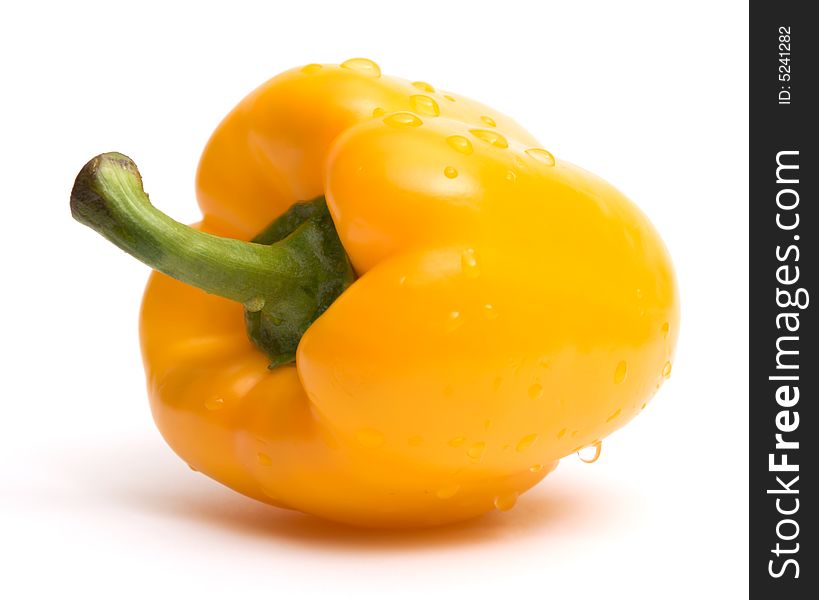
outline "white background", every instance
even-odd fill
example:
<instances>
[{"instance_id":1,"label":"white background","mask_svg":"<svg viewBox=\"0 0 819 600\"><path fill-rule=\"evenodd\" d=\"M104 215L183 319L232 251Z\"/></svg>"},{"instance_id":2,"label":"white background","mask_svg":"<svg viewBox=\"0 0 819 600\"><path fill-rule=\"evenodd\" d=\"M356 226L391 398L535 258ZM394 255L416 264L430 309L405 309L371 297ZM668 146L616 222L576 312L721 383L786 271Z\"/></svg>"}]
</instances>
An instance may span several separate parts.
<instances>
[{"instance_id":1,"label":"white background","mask_svg":"<svg viewBox=\"0 0 819 600\"><path fill-rule=\"evenodd\" d=\"M743 2L425 2L340 2L189 3L106 2L26 3L0 8L0 139L2 395L0 402L0 596L7 598L89 597L297 598L322 592L340 597L477 598L739 598L747 596L747 196L747 8ZM163 443L149 416L135 326L146 269L70 219L67 197L77 171L93 154L116 149L136 158L156 205L186 223L200 218L193 194L194 169L205 141L221 117L248 91L282 70L311 62L340 62L355 55L374 58L386 73L425 81L481 100L525 124L553 153L605 177L638 203L661 231L675 261L682 295L683 321L673 376L642 416L604 442L601 460L590 466L571 456L512 511L454 527L406 534L359 532L250 501L189 470Z\"/></svg>"}]
</instances>

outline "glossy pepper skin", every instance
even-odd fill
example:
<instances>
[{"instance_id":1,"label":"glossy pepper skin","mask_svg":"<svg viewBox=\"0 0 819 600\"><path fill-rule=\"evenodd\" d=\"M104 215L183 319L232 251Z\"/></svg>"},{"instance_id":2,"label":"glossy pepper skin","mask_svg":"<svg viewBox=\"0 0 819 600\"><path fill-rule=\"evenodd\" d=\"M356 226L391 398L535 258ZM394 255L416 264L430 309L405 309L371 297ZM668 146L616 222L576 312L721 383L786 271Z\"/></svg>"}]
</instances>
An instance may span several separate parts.
<instances>
[{"instance_id":1,"label":"glossy pepper skin","mask_svg":"<svg viewBox=\"0 0 819 600\"><path fill-rule=\"evenodd\" d=\"M204 150L196 180L205 232L248 240L295 203L323 195L358 278L301 337L295 363L268 369L269 360L246 336L242 306L154 272L146 288L141 315L141 342L153 415L168 444L192 467L248 496L336 521L372 527L416 527L464 520L497 508L505 510L556 466L558 459L595 444L639 414L670 372L679 321L678 295L669 255L649 220L613 186L578 167L556 159L519 125L491 108L423 83L383 76L373 62L357 58L338 65L310 65L280 74L250 94L221 123Z\"/></svg>"}]
</instances>

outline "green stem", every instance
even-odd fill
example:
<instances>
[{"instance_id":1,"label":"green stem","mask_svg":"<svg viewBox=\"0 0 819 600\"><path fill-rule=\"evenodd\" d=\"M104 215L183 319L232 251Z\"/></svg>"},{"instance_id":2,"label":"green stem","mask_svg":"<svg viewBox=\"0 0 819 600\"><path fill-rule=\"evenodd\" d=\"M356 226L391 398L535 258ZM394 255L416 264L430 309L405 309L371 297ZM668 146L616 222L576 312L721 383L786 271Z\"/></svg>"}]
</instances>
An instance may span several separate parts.
<instances>
[{"instance_id":1,"label":"green stem","mask_svg":"<svg viewBox=\"0 0 819 600\"><path fill-rule=\"evenodd\" d=\"M169 276L213 294L242 303L246 309L246 322L250 337L270 358L274 365L292 361L300 338L309 326L353 280L353 273L323 198L296 205L274 222L253 242L223 238L199 231L177 222L152 206L143 189L141 177L133 161L120 153L108 153L96 157L87 163L77 177L71 196L72 216L136 258Z\"/></svg>"}]
</instances>

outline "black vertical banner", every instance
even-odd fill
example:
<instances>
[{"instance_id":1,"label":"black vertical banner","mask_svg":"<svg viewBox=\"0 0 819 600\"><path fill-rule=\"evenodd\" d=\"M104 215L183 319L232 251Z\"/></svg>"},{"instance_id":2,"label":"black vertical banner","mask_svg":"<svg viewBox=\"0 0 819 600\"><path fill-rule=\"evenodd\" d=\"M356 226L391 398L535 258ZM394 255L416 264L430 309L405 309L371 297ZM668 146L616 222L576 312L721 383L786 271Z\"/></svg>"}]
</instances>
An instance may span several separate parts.
<instances>
[{"instance_id":1,"label":"black vertical banner","mask_svg":"<svg viewBox=\"0 0 819 600\"><path fill-rule=\"evenodd\" d=\"M750 23L750 528L750 592L752 598L819 599L819 538L816 531L819 449L819 385L819 365L815 351L819 342L815 305L818 301L816 239L819 234L817 140L819 115L817 39L819 34L816 21L809 16L813 2L751 2Z\"/></svg>"}]
</instances>

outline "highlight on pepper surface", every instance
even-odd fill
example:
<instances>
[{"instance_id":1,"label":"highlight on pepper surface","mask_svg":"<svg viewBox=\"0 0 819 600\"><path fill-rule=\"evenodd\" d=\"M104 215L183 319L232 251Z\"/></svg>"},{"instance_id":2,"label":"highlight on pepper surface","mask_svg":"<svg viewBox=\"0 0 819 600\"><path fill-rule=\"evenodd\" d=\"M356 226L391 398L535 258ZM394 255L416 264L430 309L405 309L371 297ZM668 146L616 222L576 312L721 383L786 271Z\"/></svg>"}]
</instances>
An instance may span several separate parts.
<instances>
[{"instance_id":1,"label":"highlight on pepper surface","mask_svg":"<svg viewBox=\"0 0 819 600\"><path fill-rule=\"evenodd\" d=\"M582 450L596 461L603 438L638 415L669 376L679 327L679 300L672 263L661 238L640 210L606 181L554 156L514 120L487 106L424 82L388 77L369 59L353 58L338 65L310 64L277 75L243 99L216 129L203 152L195 183L203 220L192 228L174 221L150 204L135 163L121 153L106 153L91 160L78 175L70 200L73 216L154 269L145 292L140 319L142 351L153 417L171 448L193 468L254 499L336 521L370 527L419 527L464 520L494 510L508 510L565 457Z\"/></svg>"}]
</instances>

